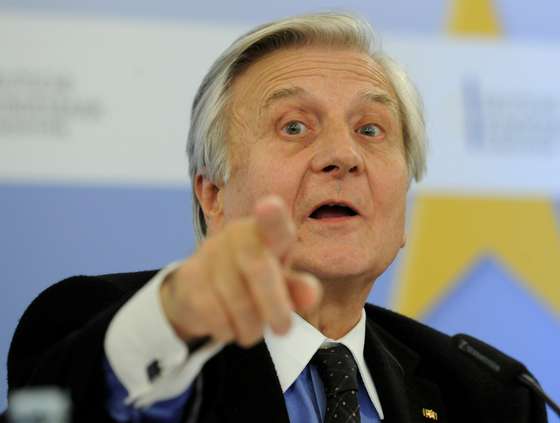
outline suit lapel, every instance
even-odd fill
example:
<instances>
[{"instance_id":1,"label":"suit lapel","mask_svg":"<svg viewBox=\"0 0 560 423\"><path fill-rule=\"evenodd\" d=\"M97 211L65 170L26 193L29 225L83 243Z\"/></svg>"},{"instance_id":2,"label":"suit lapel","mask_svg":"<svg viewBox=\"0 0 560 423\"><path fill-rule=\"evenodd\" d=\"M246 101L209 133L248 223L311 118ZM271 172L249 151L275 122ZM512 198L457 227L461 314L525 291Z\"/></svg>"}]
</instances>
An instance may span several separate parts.
<instances>
[{"instance_id":1,"label":"suit lapel","mask_svg":"<svg viewBox=\"0 0 560 423\"><path fill-rule=\"evenodd\" d=\"M276 423L289 423L289 419L282 390L269 352L264 342L246 351L236 346L229 346L228 358L225 371L226 375L225 380L228 385L226 391L226 402L223 412L223 421L240 422L247 422L258 421Z\"/></svg>"},{"instance_id":2,"label":"suit lapel","mask_svg":"<svg viewBox=\"0 0 560 423\"><path fill-rule=\"evenodd\" d=\"M409 402L406 390L404 369L398 360L389 352L381 341L374 329L372 324L368 321L366 325L366 334L364 350L365 359L375 384L379 397L385 418L383 422L390 423L400 423L411 422L409 411Z\"/></svg>"},{"instance_id":3,"label":"suit lapel","mask_svg":"<svg viewBox=\"0 0 560 423\"><path fill-rule=\"evenodd\" d=\"M381 336L380 330L369 318L366 327L366 334L364 351L365 359L375 384L384 413L384 423L412 423L445 422L445 412L438 387L431 382L417 375L417 368L419 364L419 357L412 351L391 337Z\"/></svg>"}]
</instances>

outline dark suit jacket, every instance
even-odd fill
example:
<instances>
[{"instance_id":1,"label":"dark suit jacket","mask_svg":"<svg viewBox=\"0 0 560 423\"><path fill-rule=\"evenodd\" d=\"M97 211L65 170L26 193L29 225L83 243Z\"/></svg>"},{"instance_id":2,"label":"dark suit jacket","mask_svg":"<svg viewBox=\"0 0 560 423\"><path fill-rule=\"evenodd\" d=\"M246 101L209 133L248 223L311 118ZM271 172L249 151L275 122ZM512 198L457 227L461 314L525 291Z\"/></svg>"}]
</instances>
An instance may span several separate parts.
<instances>
[{"instance_id":1,"label":"dark suit jacket","mask_svg":"<svg viewBox=\"0 0 560 423\"><path fill-rule=\"evenodd\" d=\"M544 404L521 386L504 384L455 347L450 337L396 313L371 305L366 305L367 321L365 357L378 391L387 423L422 422L435 422L427 409L437 413L437 422L479 422L538 423L547 421ZM104 334L115 312L142 286L154 275L155 271L88 277L81 276L65 280L47 289L29 307L19 322L10 348L8 360L8 376L9 390L31 385L58 385L70 389L75 409L75 422L111 422L104 410L105 385L102 367ZM289 422L281 388L266 344L261 343L252 348L243 349L234 345L227 346L207 363L197 381L199 391L187 405L186 414L196 410L199 422Z\"/></svg>"}]
</instances>

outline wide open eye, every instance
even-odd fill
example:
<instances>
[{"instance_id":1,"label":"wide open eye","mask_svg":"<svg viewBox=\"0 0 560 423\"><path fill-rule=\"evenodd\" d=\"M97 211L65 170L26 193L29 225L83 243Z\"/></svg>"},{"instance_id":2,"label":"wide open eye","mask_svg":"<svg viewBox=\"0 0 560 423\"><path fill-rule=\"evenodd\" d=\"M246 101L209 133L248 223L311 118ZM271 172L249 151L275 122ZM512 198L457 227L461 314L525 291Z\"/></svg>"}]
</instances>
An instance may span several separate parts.
<instances>
[{"instance_id":1,"label":"wide open eye","mask_svg":"<svg viewBox=\"0 0 560 423\"><path fill-rule=\"evenodd\" d=\"M357 132L363 135L370 137L378 137L382 135L383 135L383 131L378 125L374 124L367 124L358 128Z\"/></svg>"},{"instance_id":2,"label":"wide open eye","mask_svg":"<svg viewBox=\"0 0 560 423\"><path fill-rule=\"evenodd\" d=\"M307 128L305 124L299 121L291 121L282 127L282 130L285 134L290 135L300 135L304 134L307 130Z\"/></svg>"}]
</instances>

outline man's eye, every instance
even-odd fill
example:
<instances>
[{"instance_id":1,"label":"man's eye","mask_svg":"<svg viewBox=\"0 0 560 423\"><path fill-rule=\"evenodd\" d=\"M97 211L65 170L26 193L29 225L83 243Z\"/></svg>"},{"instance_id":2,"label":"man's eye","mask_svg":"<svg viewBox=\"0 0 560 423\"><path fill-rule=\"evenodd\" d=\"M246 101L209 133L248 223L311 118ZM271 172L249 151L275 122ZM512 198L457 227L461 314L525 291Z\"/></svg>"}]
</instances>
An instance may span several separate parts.
<instances>
[{"instance_id":1,"label":"man's eye","mask_svg":"<svg viewBox=\"0 0 560 423\"><path fill-rule=\"evenodd\" d=\"M378 125L372 124L368 124L363 126L358 129L358 133L370 137L376 137L382 135L383 131L382 130Z\"/></svg>"},{"instance_id":2,"label":"man's eye","mask_svg":"<svg viewBox=\"0 0 560 423\"><path fill-rule=\"evenodd\" d=\"M289 121L282 129L283 132L289 135L300 135L304 133L307 129L307 127L302 122L298 121Z\"/></svg>"}]
</instances>

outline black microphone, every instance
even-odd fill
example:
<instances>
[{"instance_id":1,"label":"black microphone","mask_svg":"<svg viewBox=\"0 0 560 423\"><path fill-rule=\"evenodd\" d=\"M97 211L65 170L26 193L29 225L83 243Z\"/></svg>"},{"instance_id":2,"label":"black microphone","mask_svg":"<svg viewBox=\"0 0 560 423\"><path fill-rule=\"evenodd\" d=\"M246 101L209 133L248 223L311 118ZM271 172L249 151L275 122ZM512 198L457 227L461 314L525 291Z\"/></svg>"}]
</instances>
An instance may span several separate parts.
<instances>
[{"instance_id":1,"label":"black microphone","mask_svg":"<svg viewBox=\"0 0 560 423\"><path fill-rule=\"evenodd\" d=\"M560 406L552 400L552 398L546 394L537 381L529 373L524 365L487 344L470 336L463 334L459 334L452 337L458 349L485 367L495 375L498 379L507 384L514 383L519 383L527 387L539 397L545 401L556 414L560 417Z\"/></svg>"}]
</instances>

